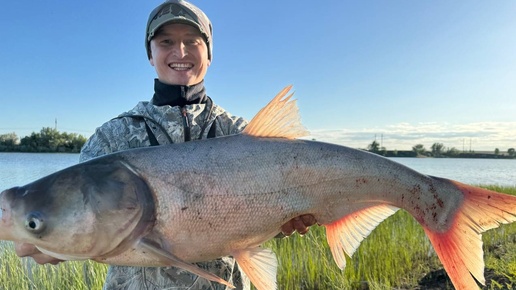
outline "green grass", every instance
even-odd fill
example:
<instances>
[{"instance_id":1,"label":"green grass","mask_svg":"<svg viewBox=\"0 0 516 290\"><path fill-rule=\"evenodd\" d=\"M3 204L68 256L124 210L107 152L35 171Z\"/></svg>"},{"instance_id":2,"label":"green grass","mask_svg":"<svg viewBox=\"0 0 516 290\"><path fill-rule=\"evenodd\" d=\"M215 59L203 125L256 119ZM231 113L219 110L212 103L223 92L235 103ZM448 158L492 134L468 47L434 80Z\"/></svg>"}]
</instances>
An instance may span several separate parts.
<instances>
[{"instance_id":1,"label":"green grass","mask_svg":"<svg viewBox=\"0 0 516 290\"><path fill-rule=\"evenodd\" d=\"M280 289L415 289L420 279L430 272L443 268L442 267L420 225L404 211L400 211L378 226L363 242L351 259L347 259L347 267L342 271L336 266L330 253L322 227L313 227L308 234L302 237L298 235L283 239L275 239L264 244L276 252L280 264L278 271L278 284ZM68 262L57 265L37 265L29 259L19 259L14 253L11 243L2 243L0 249L0 289L101 289L105 277L107 266L93 262ZM516 289L516 222L487 232L483 234L486 268L491 270L486 277L489 286L484 289ZM498 187L486 187L493 190L516 195L516 188ZM488 279L493 275L499 278L492 282Z\"/></svg>"},{"instance_id":2,"label":"green grass","mask_svg":"<svg viewBox=\"0 0 516 290\"><path fill-rule=\"evenodd\" d=\"M107 269L107 265L101 264L91 261L77 261L62 263L55 265L37 265L32 259L26 258L21 259L14 254L13 243L2 242L0 245L0 289L12 289L21 290L25 289L42 290L65 289L78 290L101 289L104 281Z\"/></svg>"}]
</instances>

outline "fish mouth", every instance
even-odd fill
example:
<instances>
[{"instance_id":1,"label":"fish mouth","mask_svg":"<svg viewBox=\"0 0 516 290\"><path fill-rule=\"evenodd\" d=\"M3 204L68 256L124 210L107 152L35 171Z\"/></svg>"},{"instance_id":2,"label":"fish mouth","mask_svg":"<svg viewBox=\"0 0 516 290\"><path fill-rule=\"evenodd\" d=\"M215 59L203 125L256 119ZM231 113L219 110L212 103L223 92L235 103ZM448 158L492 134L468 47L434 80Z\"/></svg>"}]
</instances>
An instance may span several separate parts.
<instances>
[{"instance_id":1,"label":"fish mouth","mask_svg":"<svg viewBox=\"0 0 516 290\"><path fill-rule=\"evenodd\" d=\"M0 220L3 224L4 220L4 217L7 217L8 206L7 208L6 203L4 196L5 198L6 192L9 190L5 190L0 193Z\"/></svg>"},{"instance_id":2,"label":"fish mouth","mask_svg":"<svg viewBox=\"0 0 516 290\"><path fill-rule=\"evenodd\" d=\"M1 192L0 195L0 240L12 240L11 231L12 220L11 219L11 212L9 203L6 199L6 195L11 191L14 189L9 189L11 190L6 190Z\"/></svg>"}]
</instances>

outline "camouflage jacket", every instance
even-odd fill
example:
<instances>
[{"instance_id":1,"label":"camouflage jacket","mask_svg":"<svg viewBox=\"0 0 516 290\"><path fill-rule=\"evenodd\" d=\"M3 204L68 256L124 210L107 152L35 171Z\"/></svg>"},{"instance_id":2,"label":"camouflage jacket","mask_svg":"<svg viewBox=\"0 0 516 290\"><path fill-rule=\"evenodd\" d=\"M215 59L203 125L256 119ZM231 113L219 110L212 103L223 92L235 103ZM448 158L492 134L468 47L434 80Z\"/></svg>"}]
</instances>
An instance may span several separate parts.
<instances>
[{"instance_id":1,"label":"camouflage jacket","mask_svg":"<svg viewBox=\"0 0 516 290\"><path fill-rule=\"evenodd\" d=\"M213 137L239 133L247 123L244 119L231 115L222 108L213 104L209 98L205 103L180 106L173 106L167 105L157 106L149 102L141 102L133 109L107 122L97 129L83 147L80 157L80 162L102 155L131 148L149 146L153 143L165 144L186 142L185 140L205 139L209 136ZM181 269L171 267L163 268L110 266L107 275L103 290L178 289L227 289L223 285L206 280ZM224 258L209 262L198 263L199 267L203 268L232 283L239 289L250 289L248 278L240 272L233 258L229 257Z\"/></svg>"}]
</instances>

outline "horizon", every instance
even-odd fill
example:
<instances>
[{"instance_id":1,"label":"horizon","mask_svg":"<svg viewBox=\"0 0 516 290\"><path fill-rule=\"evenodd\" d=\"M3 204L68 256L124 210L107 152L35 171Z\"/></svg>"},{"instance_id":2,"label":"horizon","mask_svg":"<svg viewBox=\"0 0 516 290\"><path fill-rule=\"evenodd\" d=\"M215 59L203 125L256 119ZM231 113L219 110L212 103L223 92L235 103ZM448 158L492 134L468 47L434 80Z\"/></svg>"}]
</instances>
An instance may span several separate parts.
<instances>
[{"instance_id":1,"label":"horizon","mask_svg":"<svg viewBox=\"0 0 516 290\"><path fill-rule=\"evenodd\" d=\"M340 140L332 140L332 136L327 134L327 133L334 130L320 130L298 139L313 140L323 142L327 142L342 145L358 149L366 149L373 141L378 143L380 148L384 148L388 151L413 151L412 147L420 144L424 145L425 151L430 151L433 144L438 143L443 144L445 152L453 148L458 150L460 152L472 152L483 153L494 152L497 148L501 154L506 153L508 150L516 147L510 147L504 148L500 146L496 146L492 149L484 149L476 150L474 146L477 146L477 139L472 137L468 139L464 138L455 138L453 141L451 146L442 142L433 142L429 139L425 138L426 144L422 143L415 143L411 145L410 140L421 140L416 138L406 138L405 142L396 141L398 145L403 144L406 146L391 146L393 141L391 140L396 140L396 135L374 134L373 139L369 140L367 139L372 132L368 132L367 134L361 134L354 132L344 132L341 134L334 134L333 136L356 135L353 137L349 137L349 139L354 139L357 146L353 146L342 144L347 142ZM34 133L39 133L44 128L52 128L50 127L42 127L40 130L32 132L26 135L22 136L14 132L2 133L1 135L14 133L18 139L18 142L25 137L28 137ZM65 130L59 130L56 126L53 129L61 133L74 133L87 138L89 137L75 132L69 132ZM364 146L358 146L359 140L366 142ZM453 146L458 144L462 142L462 146ZM397 138L401 138L399 135Z\"/></svg>"}]
</instances>

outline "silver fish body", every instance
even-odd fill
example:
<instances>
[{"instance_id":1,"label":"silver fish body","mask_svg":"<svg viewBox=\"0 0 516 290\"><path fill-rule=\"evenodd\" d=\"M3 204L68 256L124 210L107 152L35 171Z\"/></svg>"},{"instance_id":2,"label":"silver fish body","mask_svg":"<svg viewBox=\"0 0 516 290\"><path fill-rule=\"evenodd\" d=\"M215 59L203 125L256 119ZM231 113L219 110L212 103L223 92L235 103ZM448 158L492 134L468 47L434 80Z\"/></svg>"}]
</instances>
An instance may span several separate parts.
<instances>
[{"instance_id":1,"label":"silver fish body","mask_svg":"<svg viewBox=\"0 0 516 290\"><path fill-rule=\"evenodd\" d=\"M188 263L210 260L258 246L279 233L281 225L301 214L312 214L320 224L329 224L356 211L380 204L388 204L407 209L421 221L433 228L445 227L450 218L440 214L441 221L433 220L432 209L441 209L439 203L454 208L460 201L460 195L449 193L442 195L443 201L421 193L439 185L440 180L422 175L404 166L368 152L331 144L304 140L293 140L236 135L209 140L203 140L176 145L134 149L97 158L61 171L22 187L7 190L1 195L3 209L9 209L17 236L22 241L36 244L42 251L62 259L92 259L107 263L124 265L165 266L168 261L145 255L138 242L143 238ZM33 216L38 217L43 229L32 230L26 224Z\"/></svg>"},{"instance_id":2,"label":"silver fish body","mask_svg":"<svg viewBox=\"0 0 516 290\"><path fill-rule=\"evenodd\" d=\"M331 144L310 141L252 137L243 135L238 135L207 141L192 142L181 146L169 146L124 152L119 155L123 163L142 178L152 191L156 208L156 222L152 232L168 244L164 248L183 260L190 262L204 261L230 254L236 250L255 247L277 234L284 223L297 216L304 214L312 214L320 224L330 224L356 211L381 204L388 204L406 209L421 222L435 230L448 228L452 216L441 212L451 213L461 203L462 197L459 191L440 180L423 175L390 160L365 152ZM440 187L441 194L421 194L432 190Z\"/></svg>"}]
</instances>

